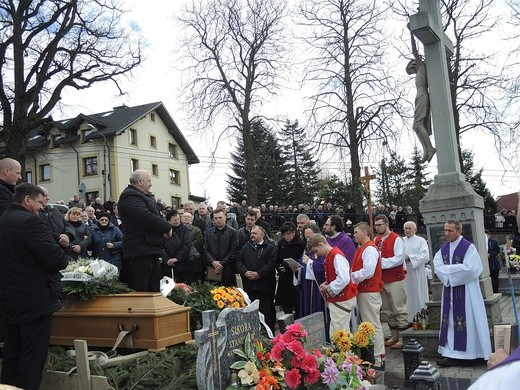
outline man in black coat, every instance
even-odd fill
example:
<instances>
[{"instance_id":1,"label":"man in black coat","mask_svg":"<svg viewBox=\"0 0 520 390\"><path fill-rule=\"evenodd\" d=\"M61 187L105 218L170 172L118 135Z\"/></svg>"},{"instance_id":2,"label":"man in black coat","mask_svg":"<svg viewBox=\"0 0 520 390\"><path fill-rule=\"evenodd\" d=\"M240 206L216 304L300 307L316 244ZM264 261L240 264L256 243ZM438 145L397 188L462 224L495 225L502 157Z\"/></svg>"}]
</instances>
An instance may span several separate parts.
<instances>
[{"instance_id":1,"label":"man in black coat","mask_svg":"<svg viewBox=\"0 0 520 390\"><path fill-rule=\"evenodd\" d=\"M159 284L162 277L161 262L167 258L164 249L164 240L172 236L171 225L161 215L154 198L149 191L152 185L150 172L141 169L133 172L130 177L130 184L120 195L118 204L120 216L125 230L123 238L123 255L129 266L127 275L129 287L137 291L160 292Z\"/></svg>"},{"instance_id":2,"label":"man in black coat","mask_svg":"<svg viewBox=\"0 0 520 390\"><path fill-rule=\"evenodd\" d=\"M21 178L21 166L19 162L11 158L5 158L0 160L0 216L4 213L12 202L14 191L14 187ZM3 316L0 313L0 341L3 341L5 332ZM0 357L1 355L1 348L0 350Z\"/></svg>"},{"instance_id":3,"label":"man in black coat","mask_svg":"<svg viewBox=\"0 0 520 390\"><path fill-rule=\"evenodd\" d=\"M250 241L243 246L239 251L236 260L236 268L238 273L242 276L243 286L252 301L259 299L259 311L264 314L266 323L274 333L274 329L276 318L276 313L274 303L274 299L276 283L275 274L275 269L277 261L277 249L273 241L267 240L265 230L259 226L253 226L251 230Z\"/></svg>"},{"instance_id":4,"label":"man in black coat","mask_svg":"<svg viewBox=\"0 0 520 390\"><path fill-rule=\"evenodd\" d=\"M0 160L0 216L5 212L7 208L12 202L14 191L14 187L21 178L21 166L19 162L13 159L9 158L4 158Z\"/></svg>"},{"instance_id":5,"label":"man in black coat","mask_svg":"<svg viewBox=\"0 0 520 390\"><path fill-rule=\"evenodd\" d=\"M1 383L31 390L39 387L50 340L52 313L62 308L60 299L62 291L60 271L68 265L67 256L51 235L44 223L37 215L44 202L43 189L31 184L23 183L16 187L12 203L0 219L0 293L0 305L6 321L6 337L4 345L4 357L2 363Z\"/></svg>"},{"instance_id":6,"label":"man in black coat","mask_svg":"<svg viewBox=\"0 0 520 390\"><path fill-rule=\"evenodd\" d=\"M494 293L499 293L499 274L502 267L501 261L499 260L498 256L501 252L499 244L495 239L491 238L491 233L487 230L485 230L487 241L487 246L488 260L491 280L492 282L492 288Z\"/></svg>"},{"instance_id":7,"label":"man in black coat","mask_svg":"<svg viewBox=\"0 0 520 390\"><path fill-rule=\"evenodd\" d=\"M49 198L49 191L44 187L40 186L44 194L43 207L39 212L39 216L45 224L51 233L54 239L62 248L70 253L71 249L69 248L70 244L75 238L75 231L73 226L69 222L65 220L63 215L56 209L48 206Z\"/></svg>"},{"instance_id":8,"label":"man in black coat","mask_svg":"<svg viewBox=\"0 0 520 390\"><path fill-rule=\"evenodd\" d=\"M204 249L206 258L207 265L213 267L216 274L221 274L221 284L224 286L236 286L235 273L235 261L237 252L239 248L239 239L237 231L226 224L226 215L224 210L216 210L213 214L213 220L214 226L207 230L205 237L205 245Z\"/></svg>"}]
</instances>

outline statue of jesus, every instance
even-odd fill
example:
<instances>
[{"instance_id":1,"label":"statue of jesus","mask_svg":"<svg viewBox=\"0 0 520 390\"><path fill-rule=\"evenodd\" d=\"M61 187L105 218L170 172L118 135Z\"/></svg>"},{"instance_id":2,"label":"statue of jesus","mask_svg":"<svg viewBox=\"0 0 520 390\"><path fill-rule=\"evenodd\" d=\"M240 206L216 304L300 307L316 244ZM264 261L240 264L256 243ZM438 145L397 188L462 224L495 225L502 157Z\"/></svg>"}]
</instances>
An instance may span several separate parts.
<instances>
[{"instance_id":1,"label":"statue of jesus","mask_svg":"<svg viewBox=\"0 0 520 390\"><path fill-rule=\"evenodd\" d=\"M412 33L411 37L412 51L415 59L411 60L406 67L407 74L416 74L415 82L417 92L415 100L415 108L413 129L416 133L423 148L423 155L422 162L429 162L435 153L435 149L432 145L430 138L432 133L430 104L426 71L426 66L417 49L415 40Z\"/></svg>"}]
</instances>

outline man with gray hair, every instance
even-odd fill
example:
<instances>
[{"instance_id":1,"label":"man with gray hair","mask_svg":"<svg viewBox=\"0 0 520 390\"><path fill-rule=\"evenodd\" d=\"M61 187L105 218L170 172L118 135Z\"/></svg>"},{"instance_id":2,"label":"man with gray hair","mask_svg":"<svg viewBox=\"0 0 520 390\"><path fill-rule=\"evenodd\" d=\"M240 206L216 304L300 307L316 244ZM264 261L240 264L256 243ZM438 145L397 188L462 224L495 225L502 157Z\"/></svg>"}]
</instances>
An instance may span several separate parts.
<instances>
[{"instance_id":1,"label":"man with gray hair","mask_svg":"<svg viewBox=\"0 0 520 390\"><path fill-rule=\"evenodd\" d=\"M151 176L149 172L140 169L133 172L130 177L130 185L121 193L118 204L121 220L125 228L125 233L123 237L123 255L129 263L129 269L126 274L129 286L136 291L160 292L159 284L162 277L161 264L166 257L164 249L164 239L172 236L172 228L169 222L162 217L153 196L150 192L151 185Z\"/></svg>"},{"instance_id":2,"label":"man with gray hair","mask_svg":"<svg viewBox=\"0 0 520 390\"><path fill-rule=\"evenodd\" d=\"M21 166L19 162L11 158L4 158L0 160L0 216L5 212L7 208L12 202L14 191L14 187L21 178Z\"/></svg>"},{"instance_id":3,"label":"man with gray hair","mask_svg":"<svg viewBox=\"0 0 520 390\"><path fill-rule=\"evenodd\" d=\"M406 301L406 306L408 317L408 322L412 322L414 315L422 309L426 307L426 303L429 299L428 292L428 287L425 266L429 260L429 252L427 243L425 239L416 235L417 227L413 221L409 221L404 224L405 237L403 238L404 242L405 263L406 273L405 283Z\"/></svg>"},{"instance_id":4,"label":"man with gray hair","mask_svg":"<svg viewBox=\"0 0 520 390\"><path fill-rule=\"evenodd\" d=\"M304 235L305 228L309 225L310 221L310 219L307 214L301 214L298 215L296 219L297 231L298 236L305 242L306 241Z\"/></svg>"}]
</instances>

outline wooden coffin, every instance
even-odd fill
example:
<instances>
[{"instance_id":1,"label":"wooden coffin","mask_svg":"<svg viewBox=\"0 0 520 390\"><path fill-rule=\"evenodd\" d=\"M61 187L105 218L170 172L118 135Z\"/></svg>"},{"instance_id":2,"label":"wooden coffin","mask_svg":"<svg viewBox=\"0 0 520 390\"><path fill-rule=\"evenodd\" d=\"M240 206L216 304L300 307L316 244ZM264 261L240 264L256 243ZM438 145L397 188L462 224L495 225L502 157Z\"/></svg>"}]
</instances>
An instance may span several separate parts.
<instances>
[{"instance_id":1,"label":"wooden coffin","mask_svg":"<svg viewBox=\"0 0 520 390\"><path fill-rule=\"evenodd\" d=\"M74 340L79 339L86 340L89 347L93 346L104 347L113 347L120 332L134 329L132 333L124 337L118 347L125 348L138 348L153 351L161 350L166 347L188 341L192 339L190 330L189 315L190 308L176 304L159 293L132 293L101 296L88 301L73 299L65 299L63 308L53 314L51 337L50 341L51 345L74 345Z\"/></svg>"}]
</instances>

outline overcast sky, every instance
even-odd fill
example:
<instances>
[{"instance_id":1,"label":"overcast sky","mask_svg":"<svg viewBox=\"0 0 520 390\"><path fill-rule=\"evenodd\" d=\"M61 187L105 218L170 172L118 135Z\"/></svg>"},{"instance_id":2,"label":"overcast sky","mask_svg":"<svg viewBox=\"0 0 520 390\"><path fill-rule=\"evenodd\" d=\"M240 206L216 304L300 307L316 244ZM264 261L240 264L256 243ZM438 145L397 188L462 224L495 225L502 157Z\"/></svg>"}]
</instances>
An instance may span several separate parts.
<instances>
[{"instance_id":1,"label":"overcast sky","mask_svg":"<svg viewBox=\"0 0 520 390\"><path fill-rule=\"evenodd\" d=\"M162 101L186 137L200 159L201 163L190 168L191 193L200 196L209 196L211 205L215 205L218 200L227 199L225 191L229 158L230 140L226 140L216 157L214 169L210 170L210 147L213 141L212 137L197 138L190 120L190 114L182 105L178 93L181 87L181 75L175 68L175 47L179 33L179 27L174 18L186 0L127 0L122 4L132 10L125 17L139 26L147 46L144 52L146 59L140 68L134 72L133 78L122 82L123 88L128 93L124 96L116 96L117 90L109 83L96 86L87 91L64 93L62 100L63 106L62 111L54 114L54 118L61 119L82 113L89 114L108 110L123 103L130 106L158 101ZM511 170L505 174L492 147L492 140L486 136L478 137L463 137L463 148L473 148L475 155L475 164L477 168L484 167L484 179L494 196L515 192L519 190L520 177ZM295 90L294 85L280 93L279 99L267 103L262 110L273 116L280 115L291 120L299 120L300 124L305 124L305 119L302 113L304 93ZM409 146L408 140L419 145L413 134L407 134L403 140ZM436 161L435 156L427 169L431 172L436 172ZM342 166L338 172L341 177L348 167ZM372 172L378 163L373 161Z\"/></svg>"}]
</instances>

